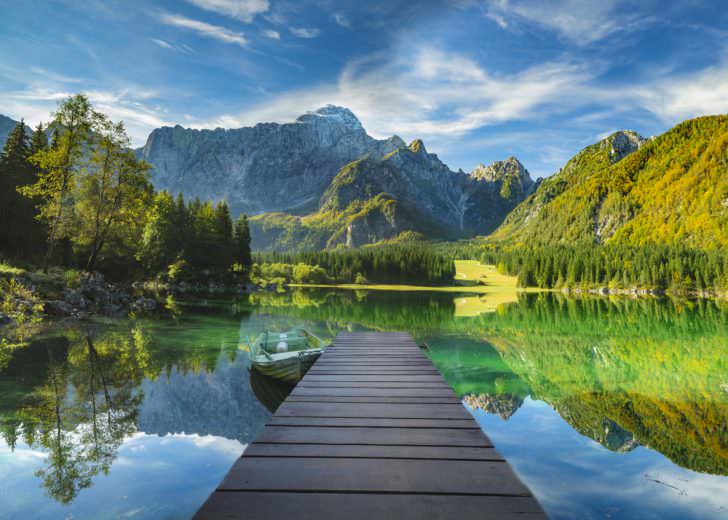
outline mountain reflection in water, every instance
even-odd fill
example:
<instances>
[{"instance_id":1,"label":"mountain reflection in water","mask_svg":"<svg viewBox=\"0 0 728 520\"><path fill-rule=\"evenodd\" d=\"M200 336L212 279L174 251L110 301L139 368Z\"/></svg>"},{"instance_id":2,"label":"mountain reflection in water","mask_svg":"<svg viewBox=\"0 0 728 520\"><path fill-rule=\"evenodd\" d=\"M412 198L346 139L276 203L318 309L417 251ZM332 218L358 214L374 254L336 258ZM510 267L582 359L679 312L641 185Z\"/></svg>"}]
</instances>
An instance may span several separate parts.
<instances>
[{"instance_id":1,"label":"mountain reflection in water","mask_svg":"<svg viewBox=\"0 0 728 520\"><path fill-rule=\"evenodd\" d=\"M133 513L142 518L190 517L291 389L251 370L247 352L237 347L261 330L284 330L301 325L328 339L341 330L406 330L430 346L429 357L553 518L598 517L621 511L623 517L710 517L727 505L728 471L728 313L725 304L706 301L571 299L551 294L521 295L516 303L500 305L483 314L457 312L454 294L302 290L284 294L258 293L244 299L178 306L173 319L135 319L56 326L2 356L0 375L0 518L21 516L95 518L102 508L109 518ZM701 499L696 489L714 490ZM647 502L659 488L660 501Z\"/></svg>"}]
</instances>

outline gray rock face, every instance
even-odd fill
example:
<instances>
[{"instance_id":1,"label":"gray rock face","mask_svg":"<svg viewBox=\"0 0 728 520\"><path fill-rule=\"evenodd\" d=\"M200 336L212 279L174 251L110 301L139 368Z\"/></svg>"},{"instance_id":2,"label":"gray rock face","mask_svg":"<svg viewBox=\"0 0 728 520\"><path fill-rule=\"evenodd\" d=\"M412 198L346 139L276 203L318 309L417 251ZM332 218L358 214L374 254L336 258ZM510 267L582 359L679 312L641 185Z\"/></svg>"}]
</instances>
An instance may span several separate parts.
<instances>
[{"instance_id":1,"label":"gray rock face","mask_svg":"<svg viewBox=\"0 0 728 520\"><path fill-rule=\"evenodd\" d=\"M19 122L0 114L0 152L4 147L5 143L9 134L12 130Z\"/></svg>"},{"instance_id":2,"label":"gray rock face","mask_svg":"<svg viewBox=\"0 0 728 520\"><path fill-rule=\"evenodd\" d=\"M616 163L631 153L639 149L647 140L634 131L627 130L616 132L601 142L603 147L608 147L610 160L612 164Z\"/></svg>"},{"instance_id":3,"label":"gray rock face","mask_svg":"<svg viewBox=\"0 0 728 520\"><path fill-rule=\"evenodd\" d=\"M337 172L346 164L363 156L381 157L405 144L397 135L385 140L377 140L369 136L353 113L347 109L330 105L303 115L294 122L285 124L263 123L240 129L192 130L179 126L161 128L153 131L144 147L137 151L138 155L153 165L152 180L156 188L182 193L187 197L228 201L234 214L245 212L252 214L268 211L286 211L300 214L315 210L319 199Z\"/></svg>"},{"instance_id":4,"label":"gray rock face","mask_svg":"<svg viewBox=\"0 0 728 520\"><path fill-rule=\"evenodd\" d=\"M534 189L536 184L531 177L528 171L518 159L512 156L504 161L497 161L487 166L480 164L469 174L474 178L492 182L498 184L502 198L515 200L518 199L522 200L530 194Z\"/></svg>"},{"instance_id":5,"label":"gray rock face","mask_svg":"<svg viewBox=\"0 0 728 520\"><path fill-rule=\"evenodd\" d=\"M514 157L499 171L492 165L493 174L481 177L452 171L434 154L429 154L421 140L416 140L407 147L403 147L379 160L367 158L348 166L337 175L321 199L320 205L323 210L342 210L356 201L369 200L377 195L386 196L396 202L396 208L390 210L391 215L377 215L372 223L369 213L362 215L361 219L368 218L365 222L352 221L347 236L347 245L354 246L372 242L374 237L380 239L391 238L404 231L416 231L430 237L450 238L486 234L499 225L506 213L527 196L534 184L525 168ZM385 233L371 233L372 228ZM364 228L366 233L357 233ZM355 239L358 234L362 240Z\"/></svg>"}]
</instances>

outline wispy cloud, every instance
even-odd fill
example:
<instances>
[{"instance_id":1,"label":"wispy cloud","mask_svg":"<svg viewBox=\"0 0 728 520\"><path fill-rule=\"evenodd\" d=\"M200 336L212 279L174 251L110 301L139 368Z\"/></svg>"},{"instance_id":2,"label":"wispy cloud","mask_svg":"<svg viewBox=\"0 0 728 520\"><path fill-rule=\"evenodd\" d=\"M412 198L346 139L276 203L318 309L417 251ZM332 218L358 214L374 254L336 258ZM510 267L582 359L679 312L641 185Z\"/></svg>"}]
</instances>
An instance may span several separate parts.
<instances>
[{"instance_id":1,"label":"wispy cloud","mask_svg":"<svg viewBox=\"0 0 728 520\"><path fill-rule=\"evenodd\" d=\"M350 20L349 19L345 14L341 13L335 13L333 16L335 23L344 28L348 29L352 29L352 25Z\"/></svg>"},{"instance_id":2,"label":"wispy cloud","mask_svg":"<svg viewBox=\"0 0 728 520\"><path fill-rule=\"evenodd\" d=\"M262 31L262 34L267 38L276 40L280 40L280 34L278 31L270 29L266 29Z\"/></svg>"},{"instance_id":3,"label":"wispy cloud","mask_svg":"<svg viewBox=\"0 0 728 520\"><path fill-rule=\"evenodd\" d=\"M119 90L86 90L85 92L96 108L116 121L123 121L131 138L135 145L143 144L150 130L157 127L171 124L173 119L164 110L150 102L161 97L158 92L141 88L131 87ZM23 117L31 124L49 121L51 112L55 111L59 102L75 94L75 92L45 88L30 87L19 91L2 92L3 112L13 117Z\"/></svg>"},{"instance_id":4,"label":"wispy cloud","mask_svg":"<svg viewBox=\"0 0 728 520\"><path fill-rule=\"evenodd\" d=\"M392 59L385 55L377 55L349 63L336 82L302 90L285 92L257 105L248 108L239 116L225 116L226 123L250 124L261 121L289 121L304 111L330 103L340 104L352 109L375 136L384 136L399 132L408 137L440 138L462 135L477 128L515 120L525 120L547 112L567 111L593 100L594 92L588 92L587 86L594 73L581 64L566 62L544 63L510 75L494 76L468 57L431 48L419 48L414 54ZM219 119L209 125L219 125Z\"/></svg>"},{"instance_id":5,"label":"wispy cloud","mask_svg":"<svg viewBox=\"0 0 728 520\"><path fill-rule=\"evenodd\" d=\"M512 26L509 20L539 26L552 31L579 45L585 45L602 39L616 32L633 29L640 26L640 22L646 20L640 17L636 9L623 0L487 0L485 4L486 16L505 29Z\"/></svg>"},{"instance_id":6,"label":"wispy cloud","mask_svg":"<svg viewBox=\"0 0 728 520\"><path fill-rule=\"evenodd\" d=\"M654 84L638 90L639 95L642 99L645 107L665 121L672 122L696 116L728 113L728 62L705 69L697 73L688 74L681 78L667 77L659 80Z\"/></svg>"},{"instance_id":7,"label":"wispy cloud","mask_svg":"<svg viewBox=\"0 0 728 520\"><path fill-rule=\"evenodd\" d=\"M170 50L175 50L175 48L169 43L163 40L152 38L149 40L151 41L160 47Z\"/></svg>"},{"instance_id":8,"label":"wispy cloud","mask_svg":"<svg viewBox=\"0 0 728 520\"><path fill-rule=\"evenodd\" d=\"M289 29L292 34L297 37L306 39L310 39L318 37L320 33L320 30L316 28L304 28L306 27L297 28L291 27Z\"/></svg>"},{"instance_id":9,"label":"wispy cloud","mask_svg":"<svg viewBox=\"0 0 728 520\"><path fill-rule=\"evenodd\" d=\"M214 39L231 44L236 44L242 47L246 47L249 43L242 32L236 32L221 26L215 25L178 15L167 13L161 13L159 17L160 21L165 24L182 28L195 32L201 36Z\"/></svg>"},{"instance_id":10,"label":"wispy cloud","mask_svg":"<svg viewBox=\"0 0 728 520\"><path fill-rule=\"evenodd\" d=\"M53 81L63 83L79 83L84 80L81 78L72 77L52 72L40 67L36 67L34 66L29 69L36 74Z\"/></svg>"},{"instance_id":11,"label":"wispy cloud","mask_svg":"<svg viewBox=\"0 0 728 520\"><path fill-rule=\"evenodd\" d=\"M174 43L163 40L156 38L149 38L149 41L162 48L168 50L177 52L188 53L194 53L193 49L187 45L182 43Z\"/></svg>"},{"instance_id":12,"label":"wispy cloud","mask_svg":"<svg viewBox=\"0 0 728 520\"><path fill-rule=\"evenodd\" d=\"M266 13L270 7L268 0L187 0L188 2L201 8L210 11L247 23L251 23L254 17L259 14Z\"/></svg>"}]
</instances>

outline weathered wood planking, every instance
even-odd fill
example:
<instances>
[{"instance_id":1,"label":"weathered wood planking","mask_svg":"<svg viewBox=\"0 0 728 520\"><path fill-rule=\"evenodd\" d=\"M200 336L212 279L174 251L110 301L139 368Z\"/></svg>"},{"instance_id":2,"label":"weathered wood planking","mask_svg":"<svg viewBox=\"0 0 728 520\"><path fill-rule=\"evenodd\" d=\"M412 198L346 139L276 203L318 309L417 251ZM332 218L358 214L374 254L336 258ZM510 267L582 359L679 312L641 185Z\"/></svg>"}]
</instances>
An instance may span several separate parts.
<instances>
[{"instance_id":1,"label":"weathered wood planking","mask_svg":"<svg viewBox=\"0 0 728 520\"><path fill-rule=\"evenodd\" d=\"M406 333L340 333L269 421L263 433L251 444L196 515L196 519L269 519L294 517L298 520L340 518L350 520L434 518L438 519L513 518L532 520L545 518L542 508L464 408L427 357Z\"/></svg>"}]
</instances>

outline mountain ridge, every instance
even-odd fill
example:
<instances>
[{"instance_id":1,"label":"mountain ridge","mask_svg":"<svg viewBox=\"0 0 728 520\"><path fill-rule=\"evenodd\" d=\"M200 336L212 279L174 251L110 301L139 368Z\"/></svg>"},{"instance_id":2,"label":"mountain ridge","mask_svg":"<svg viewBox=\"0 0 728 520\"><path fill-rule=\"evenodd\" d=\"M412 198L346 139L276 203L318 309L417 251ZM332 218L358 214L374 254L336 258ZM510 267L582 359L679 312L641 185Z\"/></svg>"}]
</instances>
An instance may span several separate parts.
<instances>
[{"instance_id":1,"label":"mountain ridge","mask_svg":"<svg viewBox=\"0 0 728 520\"><path fill-rule=\"evenodd\" d=\"M305 213L315 209L315 203L338 170L346 164L365 155L382 156L405 144L397 135L383 140L377 140L368 135L354 114L345 108L328 105L315 111L306 113L289 123L259 123L251 127L208 130L187 129L180 126L160 128L152 131L144 147L137 150L137 155L154 165L151 174L155 187L181 193L188 197L196 197L227 201L234 213L260 213L266 211L288 211L296 213Z\"/></svg>"},{"instance_id":2,"label":"mountain ridge","mask_svg":"<svg viewBox=\"0 0 728 520\"><path fill-rule=\"evenodd\" d=\"M320 199L317 211L298 219L286 219L279 213L257 215L251 219L251 234L255 248L264 250L319 249L341 246L354 247L415 234L428 238L442 239L465 238L488 233L495 229L509 211L528 194L535 184L519 162L522 183L517 186L509 174L492 180L450 170L436 155L428 153L422 140L416 139L406 146L401 147L380 158L366 156L344 166L336 175ZM506 183L514 188L503 189Z\"/></svg>"},{"instance_id":3,"label":"mountain ridge","mask_svg":"<svg viewBox=\"0 0 728 520\"><path fill-rule=\"evenodd\" d=\"M580 243L637 245L658 244L708 248L728 245L728 115L701 117L684 121L657 137L645 139L630 131L617 132L579 152L557 174L544 180L535 192L516 208L489 239L496 241L542 245Z\"/></svg>"}]
</instances>

